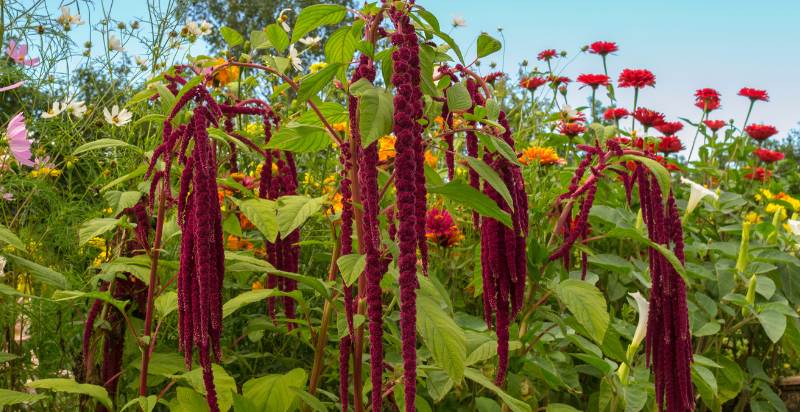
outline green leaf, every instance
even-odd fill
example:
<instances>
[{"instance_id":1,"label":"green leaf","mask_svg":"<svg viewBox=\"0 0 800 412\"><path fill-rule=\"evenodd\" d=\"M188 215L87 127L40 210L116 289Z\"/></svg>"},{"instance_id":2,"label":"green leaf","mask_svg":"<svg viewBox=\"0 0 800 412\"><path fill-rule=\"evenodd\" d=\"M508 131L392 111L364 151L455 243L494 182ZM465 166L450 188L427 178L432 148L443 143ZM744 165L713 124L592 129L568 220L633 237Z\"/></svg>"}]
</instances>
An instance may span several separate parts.
<instances>
[{"instance_id":1,"label":"green leaf","mask_svg":"<svg viewBox=\"0 0 800 412\"><path fill-rule=\"evenodd\" d=\"M308 33L315 29L325 25L334 25L339 23L346 15L347 11L345 7L340 5L326 4L317 4L305 8L300 11L293 29L292 34L291 42L295 43Z\"/></svg>"},{"instance_id":2,"label":"green leaf","mask_svg":"<svg viewBox=\"0 0 800 412\"><path fill-rule=\"evenodd\" d=\"M36 280L56 287L62 289L66 289L68 286L66 279L64 275L49 268L15 255L11 254L5 254L9 261L17 265L25 267Z\"/></svg>"},{"instance_id":3,"label":"green leaf","mask_svg":"<svg viewBox=\"0 0 800 412\"><path fill-rule=\"evenodd\" d=\"M330 83L341 66L341 64L335 63L330 63L324 68L317 72L304 77L301 81L297 95L297 99L301 101L305 101L310 99L314 96Z\"/></svg>"},{"instance_id":4,"label":"green leaf","mask_svg":"<svg viewBox=\"0 0 800 412\"><path fill-rule=\"evenodd\" d=\"M327 298L329 295L329 291L324 283L322 283L319 279L294 273L277 270L270 264L262 259L256 258L251 255L226 251L225 254L225 259L235 262L226 266L226 271L243 271L265 273L275 275L294 280L312 289L321 296ZM292 296L299 300L300 296Z\"/></svg>"},{"instance_id":5,"label":"green leaf","mask_svg":"<svg viewBox=\"0 0 800 412\"><path fill-rule=\"evenodd\" d=\"M250 32L250 46L252 50L264 49L272 46L272 45L266 32L262 30L258 30Z\"/></svg>"},{"instance_id":6,"label":"green leaf","mask_svg":"<svg viewBox=\"0 0 800 412\"><path fill-rule=\"evenodd\" d=\"M247 218L263 235L269 242L275 242L278 234L278 228L276 212L277 204L273 201L262 199L248 199L237 203L240 210Z\"/></svg>"},{"instance_id":7,"label":"green leaf","mask_svg":"<svg viewBox=\"0 0 800 412\"><path fill-rule=\"evenodd\" d=\"M304 370L298 368L290 371L284 375L273 374L249 380L242 386L242 393L244 397L252 402L258 411L284 412L289 411L294 404L298 397L296 392L292 391L291 388L302 389L305 385L308 376Z\"/></svg>"},{"instance_id":8,"label":"green leaf","mask_svg":"<svg viewBox=\"0 0 800 412\"><path fill-rule=\"evenodd\" d=\"M434 59L436 56L436 51L429 45L424 44L420 46L419 52L420 70L420 85L424 94L435 97L439 97L440 95L439 91L433 81L434 69Z\"/></svg>"},{"instance_id":9,"label":"green leaf","mask_svg":"<svg viewBox=\"0 0 800 412\"><path fill-rule=\"evenodd\" d=\"M228 45L229 49L230 48L236 47L244 42L244 38L239 32L234 29L227 26L224 26L219 29L220 34Z\"/></svg>"},{"instance_id":10,"label":"green leaf","mask_svg":"<svg viewBox=\"0 0 800 412\"><path fill-rule=\"evenodd\" d=\"M246 291L227 301L223 306L223 318L227 317L239 309L249 304L260 301L263 301L267 298L275 296L293 296L292 294L283 292L273 289L256 289L254 290Z\"/></svg>"},{"instance_id":11,"label":"green leaf","mask_svg":"<svg viewBox=\"0 0 800 412\"><path fill-rule=\"evenodd\" d=\"M548 404L546 408L546 412L579 412L579 410L573 407L566 404L558 403L550 403L552 404Z\"/></svg>"},{"instance_id":12,"label":"green leaf","mask_svg":"<svg viewBox=\"0 0 800 412\"><path fill-rule=\"evenodd\" d=\"M47 396L39 394L32 394L21 392L14 391L6 389L0 389L0 408L3 408L5 406L19 404L24 404L29 405L43 399L47 399Z\"/></svg>"},{"instance_id":13,"label":"green leaf","mask_svg":"<svg viewBox=\"0 0 800 412\"><path fill-rule=\"evenodd\" d=\"M337 260L337 265L344 280L346 285L349 286L353 285L358 279L363 272L366 266L366 255L356 254L347 254L349 255L340 256Z\"/></svg>"},{"instance_id":14,"label":"green leaf","mask_svg":"<svg viewBox=\"0 0 800 412\"><path fill-rule=\"evenodd\" d=\"M465 82L459 82L452 85L447 89L446 93L448 109L452 112L457 113L468 111L472 106L472 100Z\"/></svg>"},{"instance_id":15,"label":"green leaf","mask_svg":"<svg viewBox=\"0 0 800 412\"><path fill-rule=\"evenodd\" d=\"M212 364L213 383L216 388L218 404L221 410L226 411L233 405L233 395L238 392L235 380L227 373L223 367L217 364ZM182 379L188 382L194 390L203 395L207 395L203 377L203 367L199 367L181 375L171 377Z\"/></svg>"},{"instance_id":16,"label":"green leaf","mask_svg":"<svg viewBox=\"0 0 800 412\"><path fill-rule=\"evenodd\" d=\"M488 165L483 160L469 156L463 156L471 168L477 172L480 177L490 184L495 191L497 191L506 202L509 207L512 211L514 210L513 201L510 193L506 185L497 173Z\"/></svg>"},{"instance_id":17,"label":"green leaf","mask_svg":"<svg viewBox=\"0 0 800 412\"><path fill-rule=\"evenodd\" d=\"M478 38L477 43L477 58L481 58L501 50L502 46L501 42L486 33L481 33Z\"/></svg>"},{"instance_id":18,"label":"green leaf","mask_svg":"<svg viewBox=\"0 0 800 412\"><path fill-rule=\"evenodd\" d=\"M158 403L158 395L149 395L151 396L143 397L141 396L133 399L124 405L120 411L123 412L132 406L137 405L141 408L139 409L146 412L152 412L155 407Z\"/></svg>"},{"instance_id":19,"label":"green leaf","mask_svg":"<svg viewBox=\"0 0 800 412\"><path fill-rule=\"evenodd\" d=\"M114 306L119 310L123 312L127 302L125 301L114 299L109 292L101 292L97 291L91 292L84 292L69 290L59 290L54 292L51 298L53 301L58 302L86 298L84 299L101 300Z\"/></svg>"},{"instance_id":20,"label":"green leaf","mask_svg":"<svg viewBox=\"0 0 800 412\"><path fill-rule=\"evenodd\" d=\"M0 363L3 363L19 358L17 355L15 355L5 352L0 352Z\"/></svg>"},{"instance_id":21,"label":"green leaf","mask_svg":"<svg viewBox=\"0 0 800 412\"><path fill-rule=\"evenodd\" d=\"M267 26L265 30L267 37L272 46L279 52L283 53L289 45L289 39L287 34L285 30L277 24L274 23Z\"/></svg>"},{"instance_id":22,"label":"green leaf","mask_svg":"<svg viewBox=\"0 0 800 412\"><path fill-rule=\"evenodd\" d=\"M489 151L498 153L511 163L518 166L521 166L513 148L504 141L496 136L478 132L476 134Z\"/></svg>"},{"instance_id":23,"label":"green leaf","mask_svg":"<svg viewBox=\"0 0 800 412\"><path fill-rule=\"evenodd\" d=\"M661 189L663 202L666 202L669 196L670 191L671 179L669 171L660 163L657 161L646 157L633 155L623 155L619 159L623 161L632 160L641 163L651 171L655 177Z\"/></svg>"},{"instance_id":24,"label":"green leaf","mask_svg":"<svg viewBox=\"0 0 800 412\"><path fill-rule=\"evenodd\" d=\"M713 399L717 397L718 387L716 377L709 369L701 365L693 364L691 368L692 381L697 387L704 399Z\"/></svg>"},{"instance_id":25,"label":"green leaf","mask_svg":"<svg viewBox=\"0 0 800 412\"><path fill-rule=\"evenodd\" d=\"M83 246L90 240L95 237L99 236L115 228L121 219L111 218L95 218L84 223L79 230L79 246Z\"/></svg>"},{"instance_id":26,"label":"green leaf","mask_svg":"<svg viewBox=\"0 0 800 412\"><path fill-rule=\"evenodd\" d=\"M180 408L170 407L171 412L206 412L210 411L208 403L203 395L193 389L185 387L178 387L176 391L176 400Z\"/></svg>"},{"instance_id":27,"label":"green leaf","mask_svg":"<svg viewBox=\"0 0 800 412\"><path fill-rule=\"evenodd\" d=\"M138 153L142 153L141 149L136 146L130 144L126 142L120 140L107 138L104 138L86 143L80 146L74 150L72 154L76 156L83 153L94 150L101 149L117 147L126 147L132 149Z\"/></svg>"},{"instance_id":28,"label":"green leaf","mask_svg":"<svg viewBox=\"0 0 800 412\"><path fill-rule=\"evenodd\" d=\"M113 409L112 402L105 388L97 385L77 383L75 380L63 378L53 378L49 379L42 379L27 383L25 386L36 389L47 389L59 392L63 392L87 395L95 399L109 409Z\"/></svg>"},{"instance_id":29,"label":"green leaf","mask_svg":"<svg viewBox=\"0 0 800 412\"><path fill-rule=\"evenodd\" d=\"M480 371L470 368L466 368L464 372L464 376L469 379L492 391L499 396L508 407L514 412L531 412L531 407L523 401L513 397L504 391L483 375Z\"/></svg>"},{"instance_id":30,"label":"green leaf","mask_svg":"<svg viewBox=\"0 0 800 412\"><path fill-rule=\"evenodd\" d=\"M770 340L774 343L777 343L783 335L786 328L786 316L783 314L773 310L766 310L756 315Z\"/></svg>"},{"instance_id":31,"label":"green leaf","mask_svg":"<svg viewBox=\"0 0 800 412\"><path fill-rule=\"evenodd\" d=\"M155 299L154 303L157 314L159 318L163 320L165 318L171 313L177 309L178 304L177 293L174 291L170 291L160 295Z\"/></svg>"},{"instance_id":32,"label":"green leaf","mask_svg":"<svg viewBox=\"0 0 800 412\"><path fill-rule=\"evenodd\" d=\"M491 199L482 193L468 185L459 181L452 181L444 185L432 187L427 190L430 193L438 194L467 207L484 216L492 218L510 228L512 227L512 223L510 215L504 211Z\"/></svg>"},{"instance_id":33,"label":"green leaf","mask_svg":"<svg viewBox=\"0 0 800 412\"><path fill-rule=\"evenodd\" d=\"M114 215L118 214L125 209L132 207L140 200L143 194L139 191L126 191L124 192L115 190L113 191L104 192L103 196L106 201L112 208Z\"/></svg>"},{"instance_id":34,"label":"green leaf","mask_svg":"<svg viewBox=\"0 0 800 412\"><path fill-rule=\"evenodd\" d=\"M567 279L558 284L554 289L555 294L561 302L565 304L570 311L581 325L586 328L591 338L596 342L602 344L610 322L605 298L602 293L593 285L587 282L575 279Z\"/></svg>"},{"instance_id":35,"label":"green leaf","mask_svg":"<svg viewBox=\"0 0 800 412\"><path fill-rule=\"evenodd\" d=\"M353 58L357 44L357 39L353 33L351 26L345 26L340 28L330 35L325 46L325 55L327 63L339 63L349 65Z\"/></svg>"},{"instance_id":36,"label":"green leaf","mask_svg":"<svg viewBox=\"0 0 800 412\"><path fill-rule=\"evenodd\" d=\"M308 406L313 410L317 412L327 412L328 408L315 396L297 387L289 386L289 390L296 394L304 404Z\"/></svg>"},{"instance_id":37,"label":"green leaf","mask_svg":"<svg viewBox=\"0 0 800 412\"><path fill-rule=\"evenodd\" d=\"M25 251L25 246L19 238L9 229L6 226L0 225L0 241L10 245L17 249L21 251Z\"/></svg>"},{"instance_id":38,"label":"green leaf","mask_svg":"<svg viewBox=\"0 0 800 412\"><path fill-rule=\"evenodd\" d=\"M431 298L420 295L417 299L417 329L424 342L426 347L430 350L437 365L446 371L448 375L455 382L461 382L464 375L466 356L466 338L464 332L446 312Z\"/></svg>"},{"instance_id":39,"label":"green leaf","mask_svg":"<svg viewBox=\"0 0 800 412\"><path fill-rule=\"evenodd\" d=\"M283 196L278 199L278 206L277 220L281 236L285 237L304 224L307 219L320 211L326 199L325 195L314 199L306 196Z\"/></svg>"},{"instance_id":40,"label":"green leaf","mask_svg":"<svg viewBox=\"0 0 800 412\"><path fill-rule=\"evenodd\" d=\"M294 124L291 123L283 127L273 135L266 147L269 149L276 149L299 153L315 152L327 148L331 143L331 139L327 133L323 128L317 126Z\"/></svg>"},{"instance_id":41,"label":"green leaf","mask_svg":"<svg viewBox=\"0 0 800 412\"><path fill-rule=\"evenodd\" d=\"M391 133L393 125L393 98L390 92L380 87L374 87L359 96L359 124L362 140L362 147L366 147L383 136Z\"/></svg>"}]
</instances>

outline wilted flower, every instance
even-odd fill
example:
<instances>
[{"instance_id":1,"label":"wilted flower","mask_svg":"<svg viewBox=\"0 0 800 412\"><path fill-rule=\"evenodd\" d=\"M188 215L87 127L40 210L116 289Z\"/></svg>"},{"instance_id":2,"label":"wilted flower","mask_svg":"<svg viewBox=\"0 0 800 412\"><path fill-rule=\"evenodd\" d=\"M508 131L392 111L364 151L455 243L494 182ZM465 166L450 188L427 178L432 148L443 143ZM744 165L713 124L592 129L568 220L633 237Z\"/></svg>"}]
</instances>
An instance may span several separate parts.
<instances>
[{"instance_id":1,"label":"wilted flower","mask_svg":"<svg viewBox=\"0 0 800 412\"><path fill-rule=\"evenodd\" d=\"M293 11L290 9L283 9L280 13L278 18L277 21L286 32L290 32L291 28L290 27L287 23L288 17L286 13Z\"/></svg>"},{"instance_id":2,"label":"wilted flower","mask_svg":"<svg viewBox=\"0 0 800 412\"><path fill-rule=\"evenodd\" d=\"M523 150L519 158L520 163L527 165L533 163L537 163L540 165L566 164L565 160L561 159L553 148L549 147L533 146Z\"/></svg>"},{"instance_id":3,"label":"wilted flower","mask_svg":"<svg viewBox=\"0 0 800 412\"><path fill-rule=\"evenodd\" d=\"M3 92L15 89L21 87L25 82L24 80L9 85L7 86L0 87L0 92Z\"/></svg>"},{"instance_id":4,"label":"wilted flower","mask_svg":"<svg viewBox=\"0 0 800 412\"><path fill-rule=\"evenodd\" d=\"M743 96L749 98L752 102L757 101L769 101L769 97L768 93L764 90L744 87L746 88L741 88L737 95Z\"/></svg>"},{"instance_id":5,"label":"wilted flower","mask_svg":"<svg viewBox=\"0 0 800 412\"><path fill-rule=\"evenodd\" d=\"M108 44L108 49L111 51L124 52L125 50L122 45L121 41L116 35L112 34L109 35Z\"/></svg>"},{"instance_id":6,"label":"wilted flower","mask_svg":"<svg viewBox=\"0 0 800 412\"><path fill-rule=\"evenodd\" d=\"M443 247L450 247L456 245L464 236L454 222L449 212L444 209L434 208L428 211L426 218L426 238L430 241Z\"/></svg>"},{"instance_id":7,"label":"wilted flower","mask_svg":"<svg viewBox=\"0 0 800 412\"><path fill-rule=\"evenodd\" d=\"M752 124L745 127L745 132L752 138L759 141L762 141L778 133L778 131L774 126L761 124Z\"/></svg>"},{"instance_id":8,"label":"wilted flower","mask_svg":"<svg viewBox=\"0 0 800 412\"><path fill-rule=\"evenodd\" d=\"M29 67L33 67L39 64L40 60L39 58L31 58L27 57L28 50L28 46L25 44L18 44L15 39L10 39L7 47L6 53L12 60L21 65Z\"/></svg>"},{"instance_id":9,"label":"wilted flower","mask_svg":"<svg viewBox=\"0 0 800 412\"><path fill-rule=\"evenodd\" d=\"M120 111L118 106L114 105L110 111L106 108L103 109L104 119L105 117L106 122L115 126L123 126L131 121L132 114L124 108Z\"/></svg>"},{"instance_id":10,"label":"wilted flower","mask_svg":"<svg viewBox=\"0 0 800 412\"><path fill-rule=\"evenodd\" d=\"M147 59L143 57L138 55L134 57L135 63L139 66L144 69L147 67Z\"/></svg>"},{"instance_id":11,"label":"wilted flower","mask_svg":"<svg viewBox=\"0 0 800 412\"><path fill-rule=\"evenodd\" d=\"M632 87L639 89L647 86L654 87L655 83L655 77L653 73L645 69L624 69L621 73L618 80L619 87L623 88Z\"/></svg>"},{"instance_id":12,"label":"wilted flower","mask_svg":"<svg viewBox=\"0 0 800 412\"><path fill-rule=\"evenodd\" d=\"M783 160L785 157L784 153L770 150L762 148L756 148L753 152L760 160L765 162L770 163L778 161Z\"/></svg>"},{"instance_id":13,"label":"wilted flower","mask_svg":"<svg viewBox=\"0 0 800 412\"><path fill-rule=\"evenodd\" d=\"M688 185L691 189L685 212L687 215L691 213L703 198L708 196L716 200L720 199L717 193L687 178L681 177L680 179L681 183Z\"/></svg>"},{"instance_id":14,"label":"wilted flower","mask_svg":"<svg viewBox=\"0 0 800 412\"><path fill-rule=\"evenodd\" d=\"M31 160L32 154L30 150L31 142L27 137L28 136L28 132L26 128L24 115L20 112L13 116L9 122L7 128L7 137L10 150L14 158L22 165L29 166L29 167L35 165Z\"/></svg>"},{"instance_id":15,"label":"wilted flower","mask_svg":"<svg viewBox=\"0 0 800 412\"><path fill-rule=\"evenodd\" d=\"M462 16L454 16L451 23L453 27L466 27L467 23L464 17Z\"/></svg>"}]
</instances>

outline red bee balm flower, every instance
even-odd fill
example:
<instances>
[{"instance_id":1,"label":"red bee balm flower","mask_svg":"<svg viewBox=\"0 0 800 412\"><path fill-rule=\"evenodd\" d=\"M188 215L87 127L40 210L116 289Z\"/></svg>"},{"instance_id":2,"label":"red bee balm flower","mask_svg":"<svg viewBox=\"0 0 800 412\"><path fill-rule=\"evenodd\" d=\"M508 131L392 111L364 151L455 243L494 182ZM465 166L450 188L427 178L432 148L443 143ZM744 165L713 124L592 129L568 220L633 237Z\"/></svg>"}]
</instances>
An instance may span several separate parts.
<instances>
[{"instance_id":1,"label":"red bee balm flower","mask_svg":"<svg viewBox=\"0 0 800 412\"><path fill-rule=\"evenodd\" d=\"M463 237L461 232L454 222L452 217L447 210L434 208L427 213L426 222L426 238L432 242L444 247L450 247L456 245Z\"/></svg>"},{"instance_id":2,"label":"red bee balm flower","mask_svg":"<svg viewBox=\"0 0 800 412\"><path fill-rule=\"evenodd\" d=\"M602 74L582 74L577 77L577 81L585 85L595 89L599 86L608 86L610 78L606 75Z\"/></svg>"},{"instance_id":3,"label":"red bee balm flower","mask_svg":"<svg viewBox=\"0 0 800 412\"><path fill-rule=\"evenodd\" d=\"M765 162L770 163L782 160L786 157L782 152L774 151L762 148L755 149L753 152L760 160Z\"/></svg>"},{"instance_id":4,"label":"red bee balm flower","mask_svg":"<svg viewBox=\"0 0 800 412\"><path fill-rule=\"evenodd\" d=\"M756 100L765 101L769 101L769 97L768 93L764 90L749 88L745 87L745 88L740 89L738 95L742 96L747 97L752 101L758 101Z\"/></svg>"},{"instance_id":5,"label":"red bee balm flower","mask_svg":"<svg viewBox=\"0 0 800 412\"><path fill-rule=\"evenodd\" d=\"M654 87L655 83L655 75L647 69L624 69L621 73L618 80L619 87L623 88L632 87L639 89L647 86Z\"/></svg>"},{"instance_id":6,"label":"red bee balm flower","mask_svg":"<svg viewBox=\"0 0 800 412\"><path fill-rule=\"evenodd\" d=\"M683 149L682 143L678 137L674 136L664 136L660 141L658 145L658 150L666 154L678 152Z\"/></svg>"},{"instance_id":7,"label":"red bee balm flower","mask_svg":"<svg viewBox=\"0 0 800 412\"><path fill-rule=\"evenodd\" d=\"M521 87L531 91L533 91L547 82L547 80L543 78L539 77L527 77L520 80L519 84Z\"/></svg>"},{"instance_id":8,"label":"red bee balm flower","mask_svg":"<svg viewBox=\"0 0 800 412\"><path fill-rule=\"evenodd\" d=\"M772 176L772 172L761 167L757 167L754 171L749 173L745 174L744 178L751 180L765 182Z\"/></svg>"},{"instance_id":9,"label":"red bee balm flower","mask_svg":"<svg viewBox=\"0 0 800 412\"><path fill-rule=\"evenodd\" d=\"M665 122L655 126L657 130L666 136L673 135L679 131L683 129L683 124L679 122Z\"/></svg>"},{"instance_id":10,"label":"red bee balm flower","mask_svg":"<svg viewBox=\"0 0 800 412\"><path fill-rule=\"evenodd\" d=\"M642 126L646 128L658 126L664 123L664 114L659 112L644 108L637 108L634 114L634 118L639 121Z\"/></svg>"},{"instance_id":11,"label":"red bee balm flower","mask_svg":"<svg viewBox=\"0 0 800 412\"><path fill-rule=\"evenodd\" d=\"M629 116L630 112L624 108L608 108L604 113L604 119L610 121L618 120Z\"/></svg>"},{"instance_id":12,"label":"red bee balm flower","mask_svg":"<svg viewBox=\"0 0 800 412\"><path fill-rule=\"evenodd\" d=\"M548 61L557 56L557 53L555 49L547 49L542 51L537 55L537 59L541 61Z\"/></svg>"},{"instance_id":13,"label":"red bee balm flower","mask_svg":"<svg viewBox=\"0 0 800 412\"><path fill-rule=\"evenodd\" d=\"M613 42L601 41L596 41L589 46L589 52L594 54L598 54L602 56L605 56L611 53L618 51L617 43Z\"/></svg>"},{"instance_id":14,"label":"red bee balm flower","mask_svg":"<svg viewBox=\"0 0 800 412\"><path fill-rule=\"evenodd\" d=\"M559 128L559 132L564 135L571 137L574 137L585 132L586 130L585 126L579 123L573 122L562 122Z\"/></svg>"},{"instance_id":15,"label":"red bee balm flower","mask_svg":"<svg viewBox=\"0 0 800 412\"><path fill-rule=\"evenodd\" d=\"M709 112L718 109L720 106L720 95L715 89L709 88L704 88L696 91L695 94L695 100L696 98L695 106L705 111L705 112Z\"/></svg>"},{"instance_id":16,"label":"red bee balm flower","mask_svg":"<svg viewBox=\"0 0 800 412\"><path fill-rule=\"evenodd\" d=\"M778 133L778 131L774 126L761 124L751 124L745 128L745 132L751 137L759 141L762 141Z\"/></svg>"},{"instance_id":17,"label":"red bee balm flower","mask_svg":"<svg viewBox=\"0 0 800 412\"><path fill-rule=\"evenodd\" d=\"M704 120L703 123L710 129L714 132L718 131L720 129L726 125L726 122L722 120Z\"/></svg>"}]
</instances>

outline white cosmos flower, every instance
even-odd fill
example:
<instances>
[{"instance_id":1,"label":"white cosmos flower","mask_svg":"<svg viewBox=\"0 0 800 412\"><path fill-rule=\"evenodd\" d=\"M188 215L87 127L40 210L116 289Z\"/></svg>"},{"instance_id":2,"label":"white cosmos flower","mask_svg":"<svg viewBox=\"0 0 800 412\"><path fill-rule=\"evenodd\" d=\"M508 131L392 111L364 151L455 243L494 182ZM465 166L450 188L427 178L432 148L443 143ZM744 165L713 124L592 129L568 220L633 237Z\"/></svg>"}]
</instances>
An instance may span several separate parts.
<instances>
[{"instance_id":1,"label":"white cosmos flower","mask_svg":"<svg viewBox=\"0 0 800 412\"><path fill-rule=\"evenodd\" d=\"M298 52L294 46L295 45L291 45L289 48L289 58L292 65L296 70L301 71L302 71L302 64L301 66L302 61L299 57L299 56Z\"/></svg>"},{"instance_id":2,"label":"white cosmos flower","mask_svg":"<svg viewBox=\"0 0 800 412\"><path fill-rule=\"evenodd\" d=\"M88 109L83 101L78 100L74 100L71 96L67 101L67 103L64 103L65 109L68 113L78 119L82 118Z\"/></svg>"},{"instance_id":3,"label":"white cosmos flower","mask_svg":"<svg viewBox=\"0 0 800 412\"><path fill-rule=\"evenodd\" d=\"M202 35L202 32L198 23L187 18L184 28L188 33L194 36L198 37Z\"/></svg>"},{"instance_id":4,"label":"white cosmos flower","mask_svg":"<svg viewBox=\"0 0 800 412\"><path fill-rule=\"evenodd\" d=\"M717 193L693 181L683 177L681 177L681 183L685 184L690 186L691 190L685 213L690 214L704 197L709 196L716 200L720 199Z\"/></svg>"},{"instance_id":5,"label":"white cosmos flower","mask_svg":"<svg viewBox=\"0 0 800 412\"><path fill-rule=\"evenodd\" d=\"M138 55L134 58L137 65L143 68L146 68L147 64L147 60L143 57Z\"/></svg>"},{"instance_id":6,"label":"white cosmos flower","mask_svg":"<svg viewBox=\"0 0 800 412\"><path fill-rule=\"evenodd\" d=\"M105 119L108 123L118 127L123 126L130 122L133 115L124 108L121 111L117 105L114 105L110 111L106 108L103 109L103 114Z\"/></svg>"},{"instance_id":7,"label":"white cosmos flower","mask_svg":"<svg viewBox=\"0 0 800 412\"><path fill-rule=\"evenodd\" d=\"M637 348L645 338L647 330L649 311L649 303L640 292L630 293L629 294L636 302L639 315L637 326L632 340L631 347Z\"/></svg>"},{"instance_id":8,"label":"white cosmos flower","mask_svg":"<svg viewBox=\"0 0 800 412\"><path fill-rule=\"evenodd\" d=\"M42 118L47 119L55 117L61 114L65 110L67 109L67 105L57 101L55 101L49 109L41 115Z\"/></svg>"},{"instance_id":9,"label":"white cosmos flower","mask_svg":"<svg viewBox=\"0 0 800 412\"><path fill-rule=\"evenodd\" d=\"M70 10L68 6L61 6L61 16L58 17L57 20L66 30L69 30L71 25L81 25L85 23L81 18L80 14L72 15L70 14Z\"/></svg>"},{"instance_id":10,"label":"white cosmos flower","mask_svg":"<svg viewBox=\"0 0 800 412\"><path fill-rule=\"evenodd\" d=\"M463 16L454 16L452 19L452 26L455 27L464 27L468 24Z\"/></svg>"},{"instance_id":11,"label":"white cosmos flower","mask_svg":"<svg viewBox=\"0 0 800 412\"><path fill-rule=\"evenodd\" d=\"M800 236L800 220L789 219L788 218L787 223L789 230L792 234L796 236Z\"/></svg>"},{"instance_id":12,"label":"white cosmos flower","mask_svg":"<svg viewBox=\"0 0 800 412\"><path fill-rule=\"evenodd\" d=\"M300 39L299 42L308 47L311 47L316 45L321 41L321 37L319 36L307 36L307 37Z\"/></svg>"},{"instance_id":13,"label":"white cosmos flower","mask_svg":"<svg viewBox=\"0 0 800 412\"><path fill-rule=\"evenodd\" d=\"M200 35L207 35L211 34L213 26L206 20L202 20L199 24Z\"/></svg>"},{"instance_id":14,"label":"white cosmos flower","mask_svg":"<svg viewBox=\"0 0 800 412\"><path fill-rule=\"evenodd\" d=\"M112 34L109 36L108 45L108 49L114 51L120 52L124 52L125 50L122 45L121 41L116 35Z\"/></svg>"}]
</instances>

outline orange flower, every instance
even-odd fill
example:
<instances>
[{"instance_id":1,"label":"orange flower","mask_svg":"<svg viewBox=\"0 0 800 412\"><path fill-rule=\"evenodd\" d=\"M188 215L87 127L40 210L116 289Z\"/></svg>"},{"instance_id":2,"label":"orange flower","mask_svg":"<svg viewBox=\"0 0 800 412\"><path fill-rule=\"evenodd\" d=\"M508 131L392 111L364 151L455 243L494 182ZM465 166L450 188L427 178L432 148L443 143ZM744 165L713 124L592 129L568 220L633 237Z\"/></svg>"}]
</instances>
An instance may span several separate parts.
<instances>
[{"instance_id":1,"label":"orange flower","mask_svg":"<svg viewBox=\"0 0 800 412\"><path fill-rule=\"evenodd\" d=\"M252 243L246 240L242 240L241 238L231 235L229 235L227 239L227 248L231 250L242 250L246 249L251 251L254 247Z\"/></svg>"},{"instance_id":2,"label":"orange flower","mask_svg":"<svg viewBox=\"0 0 800 412\"><path fill-rule=\"evenodd\" d=\"M541 165L565 164L564 160L560 158L554 149L549 147L531 146L523 151L521 156L519 157L519 161L524 164L528 165L535 162Z\"/></svg>"},{"instance_id":3,"label":"orange flower","mask_svg":"<svg viewBox=\"0 0 800 412\"><path fill-rule=\"evenodd\" d=\"M254 226L243 213L238 214L241 229L246 230L248 230L254 228Z\"/></svg>"},{"instance_id":4,"label":"orange flower","mask_svg":"<svg viewBox=\"0 0 800 412\"><path fill-rule=\"evenodd\" d=\"M378 155L380 161L386 161L395 157L396 154L395 149L395 144L396 138L392 135L387 135L379 138L379 151Z\"/></svg>"},{"instance_id":5,"label":"orange flower","mask_svg":"<svg viewBox=\"0 0 800 412\"><path fill-rule=\"evenodd\" d=\"M338 122L340 123L335 123L331 125L336 132L342 133L346 132L347 128L347 122Z\"/></svg>"},{"instance_id":6,"label":"orange flower","mask_svg":"<svg viewBox=\"0 0 800 412\"><path fill-rule=\"evenodd\" d=\"M427 165L432 168L435 168L438 162L438 157L434 155L429 151L425 151L424 156L424 160Z\"/></svg>"},{"instance_id":7,"label":"orange flower","mask_svg":"<svg viewBox=\"0 0 800 412\"><path fill-rule=\"evenodd\" d=\"M216 85L220 86L224 86L230 82L238 80L240 69L236 66L229 66L223 69L222 69L215 73L214 78ZM213 60L214 64L212 69L214 70L226 63L226 60L222 58L218 58Z\"/></svg>"},{"instance_id":8,"label":"orange flower","mask_svg":"<svg viewBox=\"0 0 800 412\"><path fill-rule=\"evenodd\" d=\"M264 285L258 280L256 280L256 281L252 283L251 288L252 290L256 290L263 289L264 287Z\"/></svg>"}]
</instances>

